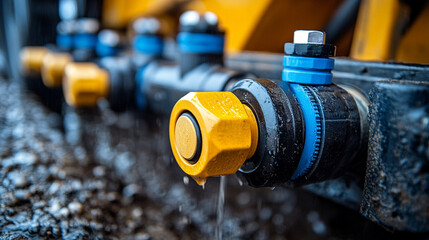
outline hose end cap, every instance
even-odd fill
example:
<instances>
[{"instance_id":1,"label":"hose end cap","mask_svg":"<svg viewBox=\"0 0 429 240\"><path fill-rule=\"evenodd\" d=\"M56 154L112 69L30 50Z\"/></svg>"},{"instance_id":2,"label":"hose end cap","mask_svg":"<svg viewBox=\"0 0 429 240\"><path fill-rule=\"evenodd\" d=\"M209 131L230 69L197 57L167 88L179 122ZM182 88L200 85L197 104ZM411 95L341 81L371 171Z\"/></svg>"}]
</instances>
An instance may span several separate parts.
<instances>
[{"instance_id":1,"label":"hose end cap","mask_svg":"<svg viewBox=\"0 0 429 240\"><path fill-rule=\"evenodd\" d=\"M256 119L249 107L241 103L239 99L231 92L191 92L186 95L176 103L171 113L169 134L173 154L177 162L184 172L191 176L199 185L203 185L207 178L216 176L234 174L242 165L245 161L253 155L256 150L258 139L258 130Z\"/></svg>"},{"instance_id":2,"label":"hose end cap","mask_svg":"<svg viewBox=\"0 0 429 240\"><path fill-rule=\"evenodd\" d=\"M62 81L65 68L67 64L72 62L73 60L72 56L67 53L58 53L48 52L43 59L41 71L43 83L48 87L59 87L62 85Z\"/></svg>"},{"instance_id":3,"label":"hose end cap","mask_svg":"<svg viewBox=\"0 0 429 240\"><path fill-rule=\"evenodd\" d=\"M101 98L107 97L109 89L109 79L107 71L98 67L95 63L71 63L66 66L64 74L63 84L63 89L65 98L67 103L72 106L79 107L92 107L96 106L98 100Z\"/></svg>"},{"instance_id":4,"label":"hose end cap","mask_svg":"<svg viewBox=\"0 0 429 240\"><path fill-rule=\"evenodd\" d=\"M20 55L20 59L21 69L23 73L23 75L31 76L35 76L40 75L43 59L45 56L49 51L47 48L43 47L23 47L25 48L21 49Z\"/></svg>"}]
</instances>

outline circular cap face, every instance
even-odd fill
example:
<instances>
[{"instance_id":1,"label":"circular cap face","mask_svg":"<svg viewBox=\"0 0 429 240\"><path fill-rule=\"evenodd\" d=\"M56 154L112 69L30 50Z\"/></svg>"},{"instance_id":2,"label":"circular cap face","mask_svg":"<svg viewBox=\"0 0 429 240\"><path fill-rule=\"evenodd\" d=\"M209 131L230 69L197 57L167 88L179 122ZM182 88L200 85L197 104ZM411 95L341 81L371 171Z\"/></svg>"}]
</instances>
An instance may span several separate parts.
<instances>
[{"instance_id":1,"label":"circular cap face","mask_svg":"<svg viewBox=\"0 0 429 240\"><path fill-rule=\"evenodd\" d=\"M196 154L198 146L198 139L199 141L198 132L200 132L196 129L199 127L195 125L195 120L191 119L192 116L188 114L182 114L176 122L175 131L175 139L178 152L182 157L190 161Z\"/></svg>"}]
</instances>

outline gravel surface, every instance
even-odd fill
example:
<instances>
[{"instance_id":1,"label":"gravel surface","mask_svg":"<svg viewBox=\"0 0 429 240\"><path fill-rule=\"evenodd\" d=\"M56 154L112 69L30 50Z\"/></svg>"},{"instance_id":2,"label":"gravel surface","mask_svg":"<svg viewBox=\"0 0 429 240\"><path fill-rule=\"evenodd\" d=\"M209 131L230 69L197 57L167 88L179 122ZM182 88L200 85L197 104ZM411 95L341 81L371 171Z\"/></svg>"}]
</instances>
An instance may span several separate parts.
<instances>
[{"instance_id":1,"label":"gravel surface","mask_svg":"<svg viewBox=\"0 0 429 240\"><path fill-rule=\"evenodd\" d=\"M79 161L75 149L68 148L61 132L54 128L60 119L55 115L48 112L36 102L21 94L17 85L9 85L2 81L0 85L0 153L1 162L0 175L1 184L0 189L0 227L1 239L106 239L179 239L196 239L202 236L179 210L167 209L162 205L138 193L138 185L125 186L113 171L89 161Z\"/></svg>"}]
</instances>

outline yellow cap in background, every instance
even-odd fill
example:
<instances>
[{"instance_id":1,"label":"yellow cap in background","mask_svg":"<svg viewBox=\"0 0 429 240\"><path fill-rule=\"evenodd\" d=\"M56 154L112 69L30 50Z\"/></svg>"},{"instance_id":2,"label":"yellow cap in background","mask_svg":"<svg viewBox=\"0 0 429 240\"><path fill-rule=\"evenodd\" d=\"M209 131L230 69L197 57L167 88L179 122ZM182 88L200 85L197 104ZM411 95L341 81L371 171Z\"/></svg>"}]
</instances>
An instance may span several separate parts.
<instances>
[{"instance_id":1,"label":"yellow cap in background","mask_svg":"<svg viewBox=\"0 0 429 240\"><path fill-rule=\"evenodd\" d=\"M47 48L43 47L25 47L21 50L20 54L21 68L23 75L32 76L36 76L40 75L43 59L45 56L49 51Z\"/></svg>"},{"instance_id":2,"label":"yellow cap in background","mask_svg":"<svg viewBox=\"0 0 429 240\"><path fill-rule=\"evenodd\" d=\"M60 53L48 52L43 59L41 72L42 76L43 83L48 87L59 87L62 85L62 81L65 68L67 64L72 62L73 60L72 56L67 53Z\"/></svg>"},{"instance_id":3,"label":"yellow cap in background","mask_svg":"<svg viewBox=\"0 0 429 240\"><path fill-rule=\"evenodd\" d=\"M109 89L109 77L107 71L98 67L95 63L68 63L65 69L63 83L63 90L66 101L69 105L77 107L92 107L96 106L98 100L101 98L107 97Z\"/></svg>"}]
</instances>

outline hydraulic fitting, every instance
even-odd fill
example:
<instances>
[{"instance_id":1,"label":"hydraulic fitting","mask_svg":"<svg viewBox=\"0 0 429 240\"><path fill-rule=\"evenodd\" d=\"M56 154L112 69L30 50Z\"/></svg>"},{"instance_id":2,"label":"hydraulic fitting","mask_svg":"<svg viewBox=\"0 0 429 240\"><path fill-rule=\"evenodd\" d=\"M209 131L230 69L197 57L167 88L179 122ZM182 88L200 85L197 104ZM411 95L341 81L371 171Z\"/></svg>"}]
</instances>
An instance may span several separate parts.
<instances>
[{"instance_id":1,"label":"hydraulic fitting","mask_svg":"<svg viewBox=\"0 0 429 240\"><path fill-rule=\"evenodd\" d=\"M52 88L57 87L62 87L62 81L65 68L67 64L72 63L73 59L71 55L67 53L62 53L48 52L44 57L42 63L42 71L41 69L43 83L48 87Z\"/></svg>"},{"instance_id":2,"label":"hydraulic fitting","mask_svg":"<svg viewBox=\"0 0 429 240\"><path fill-rule=\"evenodd\" d=\"M190 93L178 101L171 115L170 128L171 144L175 158L182 169L196 180L198 184L204 185L206 178L210 177L235 173L242 165L244 161L252 156L256 150L258 139L257 123L254 115L247 105L242 104L231 92L204 92L200 93ZM225 131L226 128L232 131Z\"/></svg>"},{"instance_id":3,"label":"hydraulic fitting","mask_svg":"<svg viewBox=\"0 0 429 240\"><path fill-rule=\"evenodd\" d=\"M100 31L98 34L96 48L96 52L99 57L105 57L114 56L118 54L124 47L124 40L122 35L117 31L105 29L105 30Z\"/></svg>"},{"instance_id":4,"label":"hydraulic fitting","mask_svg":"<svg viewBox=\"0 0 429 240\"><path fill-rule=\"evenodd\" d=\"M211 12L199 13L195 11L186 11L180 18L180 32L177 37L178 46L180 53L180 62L181 76L183 76L203 63L217 64L223 66L224 63L223 58L223 54L225 33L220 30L217 16Z\"/></svg>"},{"instance_id":5,"label":"hydraulic fitting","mask_svg":"<svg viewBox=\"0 0 429 240\"><path fill-rule=\"evenodd\" d=\"M133 49L138 53L145 55L162 55L164 48L164 41L161 33L162 25L159 19L152 17L142 17L135 20L132 25L132 28L135 35L133 39Z\"/></svg>"},{"instance_id":6,"label":"hydraulic fitting","mask_svg":"<svg viewBox=\"0 0 429 240\"><path fill-rule=\"evenodd\" d=\"M48 53L49 51L47 48L43 47L26 47L21 50L20 56L21 66L22 71L25 75L32 76L40 76L43 59Z\"/></svg>"},{"instance_id":7,"label":"hydraulic fitting","mask_svg":"<svg viewBox=\"0 0 429 240\"><path fill-rule=\"evenodd\" d=\"M179 52L179 63L177 64L155 61L138 71L136 81L137 108L141 110L150 110L158 113L169 114L175 103L188 92L193 91L200 91L204 92L217 91L222 91L230 88L237 80L252 76L246 73L230 70L223 67L224 63L223 58L224 32L220 30L216 15L210 12L202 13L198 13L194 11L189 11L182 14L180 21L180 32L177 37Z\"/></svg>"},{"instance_id":8,"label":"hydraulic fitting","mask_svg":"<svg viewBox=\"0 0 429 240\"><path fill-rule=\"evenodd\" d=\"M69 85L64 87L64 95L69 97L68 103L76 107L95 107L99 98L106 98L109 103L111 109L118 112L133 108L136 104L136 92L135 79L137 68L144 69L147 64L156 59L160 59L163 51L163 41L161 35L157 35L159 31L144 31L140 28L140 32L134 31L140 34L145 33L144 39L140 38L144 35L137 36L134 42L134 50L140 53L136 55L110 56L101 58L98 62L98 65L93 64L89 67L91 71L105 73L101 79L99 74L86 75L84 72L77 74L73 71L65 73L65 79L71 78L75 80L64 82ZM80 88L75 90L69 84L84 83L88 81L97 82L98 88ZM109 41L110 46L119 46L119 39L109 33L104 34L102 30L99 35L111 35L104 38L106 45ZM158 21L154 18L138 18L140 24L145 25L145 21L149 21L147 25ZM91 100L86 100L80 101L79 97L87 98L87 94L91 96ZM77 71L87 71L89 68L73 68ZM149 39L158 39L155 41L145 41ZM67 76L72 73L74 76ZM81 94L82 90L86 94ZM104 91L107 87L108 91Z\"/></svg>"},{"instance_id":9,"label":"hydraulic fitting","mask_svg":"<svg viewBox=\"0 0 429 240\"><path fill-rule=\"evenodd\" d=\"M88 18L82 18L77 20L76 25L76 34L74 37L74 47L80 49L94 49L96 45L97 40L97 36L96 34L99 30L99 24L97 20L96 19Z\"/></svg>"},{"instance_id":10,"label":"hydraulic fitting","mask_svg":"<svg viewBox=\"0 0 429 240\"><path fill-rule=\"evenodd\" d=\"M51 89L46 86L43 81L44 80L55 85L60 77L58 70L67 57L63 58L61 57L59 62L53 62L49 60L48 63L49 67L44 66L47 57L51 59L50 56L57 53L51 52L47 47L24 47L20 52L22 77L26 88L36 93L44 104L52 110L56 112L61 112L62 100L63 98L61 89ZM42 81L41 74L44 76Z\"/></svg>"},{"instance_id":11,"label":"hydraulic fitting","mask_svg":"<svg viewBox=\"0 0 429 240\"><path fill-rule=\"evenodd\" d=\"M96 105L96 104L99 99L107 96L109 89L109 77L107 71L99 68L96 64L92 63L71 63L66 66L64 76L64 87L63 85L64 95L67 103L72 106L89 107Z\"/></svg>"},{"instance_id":12,"label":"hydraulic fitting","mask_svg":"<svg viewBox=\"0 0 429 240\"><path fill-rule=\"evenodd\" d=\"M334 68L334 60L328 58L335 55L335 46L329 44L325 44L325 32L317 31L297 30L294 35L294 42L285 44L285 55L283 59L283 65L284 67L282 75L282 79L287 82L294 83L314 85L328 85L332 83L332 75L330 71Z\"/></svg>"},{"instance_id":13,"label":"hydraulic fitting","mask_svg":"<svg viewBox=\"0 0 429 240\"><path fill-rule=\"evenodd\" d=\"M57 30L56 45L61 49L67 51L71 51L74 46L74 42L73 38L76 31L76 21L74 20L64 20L66 21L62 21L57 24Z\"/></svg>"},{"instance_id":14,"label":"hydraulic fitting","mask_svg":"<svg viewBox=\"0 0 429 240\"><path fill-rule=\"evenodd\" d=\"M99 24L98 20L90 18L81 18L76 21L76 32L73 36L73 58L78 62L86 62L90 60L95 58L95 50L97 43L97 33L99 30Z\"/></svg>"},{"instance_id":15,"label":"hydraulic fitting","mask_svg":"<svg viewBox=\"0 0 429 240\"><path fill-rule=\"evenodd\" d=\"M245 155L234 154L228 158L229 164L224 166L230 169L222 169L222 174L236 172L235 164L241 165L237 173L252 187L271 187L281 185L297 186L339 177L355 165L355 157L364 152L367 138L361 132L366 121L361 119L360 111L365 111L349 92L332 83L332 75L330 71L333 67L333 60L328 58L335 54L335 46L324 44L325 34L319 31L296 31L294 43L285 45L283 77L282 81L263 79L244 79L236 83L231 89L232 93L225 99L221 99L219 93L210 93L204 98L195 98L201 93L190 93L177 103L173 109L170 121L170 140L174 156L182 169L193 177L204 171L198 168L209 165L186 164L186 159L180 153L179 143L186 140L187 135L175 130L180 114L188 113L195 117L195 125L203 125L207 122L212 123L209 116L216 112L227 112L244 121L251 115L256 119L257 133L257 143L255 152L247 150ZM228 148L226 140L222 144L210 145L204 137L210 131L201 126L201 145L202 153L198 159L192 159L197 163L204 158L203 163L213 159L206 156L207 152L216 151L219 147ZM239 127L231 125L224 125L214 134L231 138ZM244 104L250 112L245 116L237 112ZM251 128L243 128L242 136L252 136ZM190 104L182 104L191 100L204 107L197 108ZM200 176L216 176L212 170L210 175L206 173Z\"/></svg>"}]
</instances>

